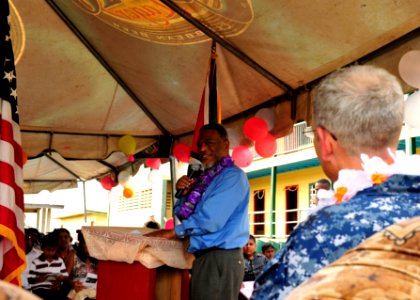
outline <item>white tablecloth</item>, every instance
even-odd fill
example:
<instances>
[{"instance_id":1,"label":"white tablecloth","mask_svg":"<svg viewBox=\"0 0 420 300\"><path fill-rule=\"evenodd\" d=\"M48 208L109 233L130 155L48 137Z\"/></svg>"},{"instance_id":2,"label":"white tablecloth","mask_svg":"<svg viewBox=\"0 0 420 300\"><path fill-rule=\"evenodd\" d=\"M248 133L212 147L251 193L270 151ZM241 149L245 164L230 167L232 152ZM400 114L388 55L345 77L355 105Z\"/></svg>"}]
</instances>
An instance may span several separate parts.
<instances>
[{"instance_id":1,"label":"white tablecloth","mask_svg":"<svg viewBox=\"0 0 420 300\"><path fill-rule=\"evenodd\" d=\"M186 246L182 240L170 240L162 238L155 238L142 236L148 230L144 228L110 227L101 227L97 226L89 227L82 227L82 232L86 242L90 255L100 260L107 260L130 263L137 261L141 263L148 268L155 268L164 265L180 269L190 269L195 256L186 252Z\"/></svg>"}]
</instances>

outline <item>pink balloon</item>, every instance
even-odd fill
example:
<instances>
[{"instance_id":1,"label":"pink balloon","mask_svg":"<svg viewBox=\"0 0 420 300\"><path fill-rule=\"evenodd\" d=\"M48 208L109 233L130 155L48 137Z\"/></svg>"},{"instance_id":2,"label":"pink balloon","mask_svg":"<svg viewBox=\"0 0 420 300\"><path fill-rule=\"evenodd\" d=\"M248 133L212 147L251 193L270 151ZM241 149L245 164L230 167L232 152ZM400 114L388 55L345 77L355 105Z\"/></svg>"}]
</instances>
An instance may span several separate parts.
<instances>
[{"instance_id":1,"label":"pink balloon","mask_svg":"<svg viewBox=\"0 0 420 300\"><path fill-rule=\"evenodd\" d=\"M264 138L255 142L255 149L258 154L262 157L266 157L265 158L273 156L276 153L277 149L277 144L276 140L271 134L267 134Z\"/></svg>"},{"instance_id":2,"label":"pink balloon","mask_svg":"<svg viewBox=\"0 0 420 300\"><path fill-rule=\"evenodd\" d=\"M169 218L165 223L164 228L166 230L170 230L174 228L174 220L173 218Z\"/></svg>"},{"instance_id":3,"label":"pink balloon","mask_svg":"<svg viewBox=\"0 0 420 300\"><path fill-rule=\"evenodd\" d=\"M157 169L155 170L159 169L161 164L161 160L158 158L147 158L145 161L146 165L152 169Z\"/></svg>"},{"instance_id":4,"label":"pink balloon","mask_svg":"<svg viewBox=\"0 0 420 300\"><path fill-rule=\"evenodd\" d=\"M253 157L253 155L249 148L245 146L238 146L234 148L232 153L232 157L235 162L235 164L239 167L243 168L248 166L252 163Z\"/></svg>"},{"instance_id":5,"label":"pink balloon","mask_svg":"<svg viewBox=\"0 0 420 300\"><path fill-rule=\"evenodd\" d=\"M245 136L254 141L256 141L264 138L268 133L268 126L266 122L262 118L256 117L252 117L246 121L243 128Z\"/></svg>"},{"instance_id":6,"label":"pink balloon","mask_svg":"<svg viewBox=\"0 0 420 300\"><path fill-rule=\"evenodd\" d=\"M174 146L173 153L174 155L179 161L186 162L188 163L190 158L191 147L185 144L181 143Z\"/></svg>"},{"instance_id":7,"label":"pink balloon","mask_svg":"<svg viewBox=\"0 0 420 300\"><path fill-rule=\"evenodd\" d=\"M409 85L415 88L420 88L420 50L411 50L403 55L400 60L398 68L401 78Z\"/></svg>"},{"instance_id":8,"label":"pink balloon","mask_svg":"<svg viewBox=\"0 0 420 300\"><path fill-rule=\"evenodd\" d=\"M115 183L113 179L109 176L106 176L102 178L100 182L103 188L107 190L111 190L115 185Z\"/></svg>"}]
</instances>

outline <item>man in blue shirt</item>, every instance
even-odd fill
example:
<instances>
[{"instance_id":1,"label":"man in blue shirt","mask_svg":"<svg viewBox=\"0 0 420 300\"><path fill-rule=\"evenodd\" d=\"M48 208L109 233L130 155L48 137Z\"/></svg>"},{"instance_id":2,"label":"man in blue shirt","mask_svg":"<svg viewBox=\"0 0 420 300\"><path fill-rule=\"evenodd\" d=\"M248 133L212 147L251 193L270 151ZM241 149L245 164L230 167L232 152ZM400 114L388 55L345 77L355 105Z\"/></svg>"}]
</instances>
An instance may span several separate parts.
<instances>
[{"instance_id":1,"label":"man in blue shirt","mask_svg":"<svg viewBox=\"0 0 420 300\"><path fill-rule=\"evenodd\" d=\"M399 221L420 215L420 157L397 156L396 151L403 122L404 110L404 100L402 90L396 78L383 69L370 66L354 66L333 73L323 80L315 91L313 105L314 146L324 172L334 183L336 204L322 208L311 215L293 231L285 245L265 267L262 273L256 279L252 299L283 299L293 289L309 278L317 271L338 259L347 251L362 243L367 238L386 227Z\"/></svg>"},{"instance_id":2,"label":"man in blue shirt","mask_svg":"<svg viewBox=\"0 0 420 300\"><path fill-rule=\"evenodd\" d=\"M156 231L147 236L162 236L167 238L180 237L189 237L190 241L188 251L194 254L196 258L193 264L191 282L191 299L237 299L239 294L244 272L244 266L242 248L247 242L249 237L249 229L248 206L250 190L248 180L244 172L233 164L233 160L229 155L229 143L227 133L224 127L218 124L208 124L201 128L197 144L200 157L205 169L202 175L196 179L192 179L187 176L183 176L177 181L176 188L184 191L180 200L175 207L175 212L182 222L171 231Z\"/></svg>"}]
</instances>

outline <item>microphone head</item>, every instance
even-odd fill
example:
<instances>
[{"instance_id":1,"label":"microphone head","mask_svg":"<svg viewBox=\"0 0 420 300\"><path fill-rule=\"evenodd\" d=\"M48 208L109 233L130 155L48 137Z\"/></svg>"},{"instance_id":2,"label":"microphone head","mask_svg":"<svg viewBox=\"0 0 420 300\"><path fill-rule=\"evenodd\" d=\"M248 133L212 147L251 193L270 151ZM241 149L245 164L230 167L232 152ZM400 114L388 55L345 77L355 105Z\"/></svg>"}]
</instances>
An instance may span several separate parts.
<instances>
[{"instance_id":1,"label":"microphone head","mask_svg":"<svg viewBox=\"0 0 420 300\"><path fill-rule=\"evenodd\" d=\"M190 159L190 162L188 167L187 176L191 178L196 178L200 176L204 168L202 163L199 160L195 159Z\"/></svg>"},{"instance_id":2,"label":"microphone head","mask_svg":"<svg viewBox=\"0 0 420 300\"><path fill-rule=\"evenodd\" d=\"M192 171L198 171L203 169L203 165L200 163L196 164L192 164L188 167L190 167Z\"/></svg>"},{"instance_id":3,"label":"microphone head","mask_svg":"<svg viewBox=\"0 0 420 300\"><path fill-rule=\"evenodd\" d=\"M191 156L189 163L188 169L195 171L203 170L204 168L204 167L201 161L192 157Z\"/></svg>"}]
</instances>

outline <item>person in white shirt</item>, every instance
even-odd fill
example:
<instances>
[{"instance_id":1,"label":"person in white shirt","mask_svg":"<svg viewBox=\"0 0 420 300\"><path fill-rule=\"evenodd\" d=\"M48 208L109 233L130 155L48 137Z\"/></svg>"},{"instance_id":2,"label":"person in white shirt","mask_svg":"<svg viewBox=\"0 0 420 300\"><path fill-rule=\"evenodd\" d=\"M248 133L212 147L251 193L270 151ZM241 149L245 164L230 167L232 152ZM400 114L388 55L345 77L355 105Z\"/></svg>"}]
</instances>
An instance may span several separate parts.
<instances>
[{"instance_id":1,"label":"person in white shirt","mask_svg":"<svg viewBox=\"0 0 420 300\"><path fill-rule=\"evenodd\" d=\"M24 272L22 274L22 287L27 290L30 290L30 285L28 282L28 277L30 266L31 265L33 260L38 257L42 254L42 251L38 248L39 238L39 233L37 229L33 228L25 228L25 239L26 261L26 268Z\"/></svg>"}]
</instances>

